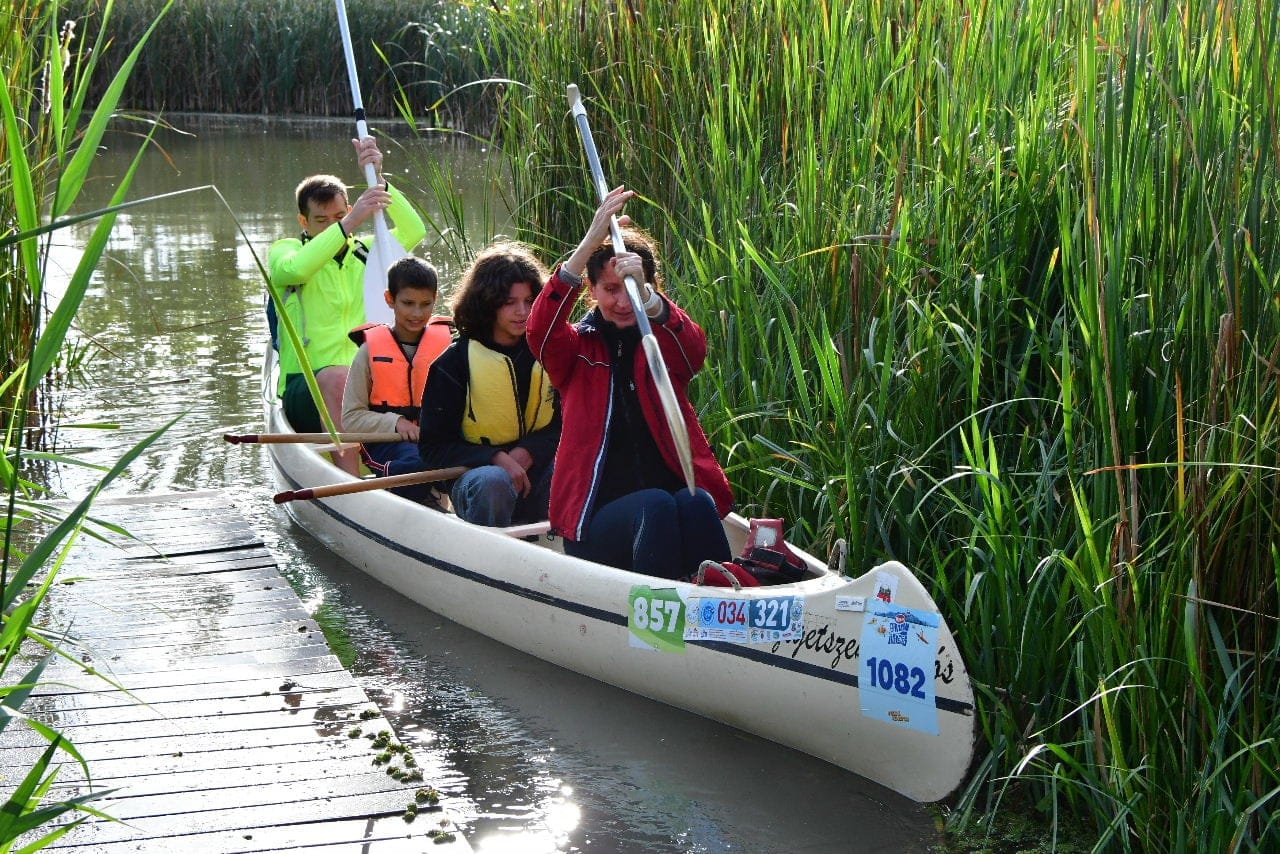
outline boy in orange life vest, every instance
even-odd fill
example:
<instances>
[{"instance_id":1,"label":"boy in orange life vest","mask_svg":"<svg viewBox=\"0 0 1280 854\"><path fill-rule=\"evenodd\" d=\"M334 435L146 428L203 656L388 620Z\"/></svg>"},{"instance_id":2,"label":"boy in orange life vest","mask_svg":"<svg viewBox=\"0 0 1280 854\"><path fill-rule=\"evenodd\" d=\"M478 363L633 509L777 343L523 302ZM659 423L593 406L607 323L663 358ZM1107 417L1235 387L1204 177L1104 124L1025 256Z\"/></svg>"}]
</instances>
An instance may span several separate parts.
<instances>
[{"instance_id":1,"label":"boy in orange life vest","mask_svg":"<svg viewBox=\"0 0 1280 854\"><path fill-rule=\"evenodd\" d=\"M411 255L392 264L387 273L388 289L384 296L394 315L394 327L370 323L351 331L350 336L360 346L350 367L344 392L342 417L345 431L399 433L403 442L371 443L362 446L362 461L378 476L388 476L424 470L418 449L420 406L430 364L452 341L452 324L448 318L433 316L437 295L437 273L431 265ZM395 493L417 501L429 496L429 485L396 488Z\"/></svg>"}]
</instances>

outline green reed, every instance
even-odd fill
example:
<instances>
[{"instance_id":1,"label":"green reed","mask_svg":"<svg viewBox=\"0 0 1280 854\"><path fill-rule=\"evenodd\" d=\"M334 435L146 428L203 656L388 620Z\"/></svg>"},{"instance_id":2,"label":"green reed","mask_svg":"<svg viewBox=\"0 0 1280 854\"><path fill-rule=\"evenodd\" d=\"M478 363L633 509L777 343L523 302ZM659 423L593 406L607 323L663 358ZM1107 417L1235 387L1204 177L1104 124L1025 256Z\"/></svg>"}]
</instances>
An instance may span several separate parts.
<instances>
[{"instance_id":1,"label":"green reed","mask_svg":"<svg viewBox=\"0 0 1280 854\"><path fill-rule=\"evenodd\" d=\"M66 657L91 674L97 671L78 659L77 641L62 628L43 625L41 605L71 547L90 521L88 514L95 497L168 428L163 426L126 453L76 506L69 511L45 500L43 488L27 475L31 455L45 462L76 463L65 455L27 452L28 430L47 427L44 409L30 404L66 360L66 336L107 243L117 209L124 201L139 160L119 180L111 209L67 217L92 170L93 161L118 104L121 91L152 30L141 33L122 57L113 57L111 80L91 107L87 105L90 80L100 59L109 53L100 27L67 27L59 3L33 0L0 7L0 55L5 73L0 96L0 292L4 310L0 343L0 477L6 490L0 576L0 728L23 726L49 742L27 767L13 766L0 805L0 852L46 848L89 815L104 816L89 803L110 793L106 789L84 793L53 788L61 762L70 758L90 772L76 746L37 714L22 711L55 655ZM58 295L46 294L53 232L88 218L98 222ZM109 2L93 22L100 24L112 12ZM144 133L140 147L146 149L150 137Z\"/></svg>"},{"instance_id":2,"label":"green reed","mask_svg":"<svg viewBox=\"0 0 1280 854\"><path fill-rule=\"evenodd\" d=\"M494 75L517 79L500 100L500 131L525 232L557 253L576 242L594 199L563 93L569 81L583 89L608 178L645 194L628 212L663 238L674 295L708 330L713 356L696 388L699 410L748 512L788 517L801 541L821 551L837 536L849 538L851 568L898 557L929 582L963 649L979 699L980 761L950 810L952 828L985 829L1000 809L1039 810L1053 831L1085 819L1103 850L1250 850L1280 843L1278 464L1277 171L1277 10L1260 2L1106 5L1000 0L974 5L922 0L621 3L515 3L493 19Z\"/></svg>"},{"instance_id":3,"label":"green reed","mask_svg":"<svg viewBox=\"0 0 1280 854\"><path fill-rule=\"evenodd\" d=\"M175 6L152 38L152 45L129 82L122 102L131 109L314 116L350 116L353 107L333 0L186 0ZM365 108L370 116L396 116L402 95L418 119L440 126L463 127L482 124L492 112L492 96L484 87L457 88L476 79L489 51L483 35L488 13L486 5L426 0L347 0L346 7ZM127 45L153 21L164 0L132 0L119 4L112 18L111 35ZM66 6L81 9L97 7L103 0L79 0Z\"/></svg>"}]
</instances>

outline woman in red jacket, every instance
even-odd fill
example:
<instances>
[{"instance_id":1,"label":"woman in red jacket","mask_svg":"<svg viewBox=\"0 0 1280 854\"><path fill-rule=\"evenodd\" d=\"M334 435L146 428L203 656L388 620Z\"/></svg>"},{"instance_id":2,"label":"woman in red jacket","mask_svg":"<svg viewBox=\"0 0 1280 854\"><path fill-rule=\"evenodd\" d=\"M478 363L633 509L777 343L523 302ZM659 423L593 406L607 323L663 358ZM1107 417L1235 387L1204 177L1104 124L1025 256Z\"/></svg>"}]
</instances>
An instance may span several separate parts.
<instances>
[{"instance_id":1,"label":"woman in red jacket","mask_svg":"<svg viewBox=\"0 0 1280 854\"><path fill-rule=\"evenodd\" d=\"M687 386L706 359L706 338L702 329L664 294L652 237L637 228L624 229L625 252L615 256L609 237L610 220L635 193L619 187L605 198L575 253L554 273L535 301L527 326L528 343L561 395L563 429L552 481L550 517L553 528L564 538L566 554L646 574L670 578L689 578L703 560L728 561L731 552L720 519L731 510L732 491L688 400ZM636 318L622 280L629 274L644 284L644 308L665 361L689 436L697 489L691 494L683 480L679 459L640 339ZM570 323L570 315L585 284L593 306L579 322Z\"/></svg>"}]
</instances>

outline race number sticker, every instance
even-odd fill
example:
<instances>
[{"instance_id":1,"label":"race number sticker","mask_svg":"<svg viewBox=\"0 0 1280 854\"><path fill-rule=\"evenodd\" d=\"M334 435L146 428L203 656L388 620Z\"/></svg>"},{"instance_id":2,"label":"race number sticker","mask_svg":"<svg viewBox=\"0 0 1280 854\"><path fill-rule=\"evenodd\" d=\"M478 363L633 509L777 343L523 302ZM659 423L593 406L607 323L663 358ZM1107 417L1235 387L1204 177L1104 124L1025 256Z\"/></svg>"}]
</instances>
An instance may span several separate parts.
<instances>
[{"instance_id":1,"label":"race number sticker","mask_svg":"<svg viewBox=\"0 0 1280 854\"><path fill-rule=\"evenodd\" d=\"M631 646L675 653L684 653L685 617L685 606L675 588L655 589L641 585L632 587L629 598L628 626Z\"/></svg>"},{"instance_id":2,"label":"race number sticker","mask_svg":"<svg viewBox=\"0 0 1280 854\"><path fill-rule=\"evenodd\" d=\"M739 643L766 643L795 640L803 635L804 598L795 596L777 596L773 597L746 599L733 599L714 597L690 597L686 619L684 640L712 640Z\"/></svg>"},{"instance_id":3,"label":"race number sticker","mask_svg":"<svg viewBox=\"0 0 1280 854\"><path fill-rule=\"evenodd\" d=\"M870 603L863 627L861 641L859 683L862 714L894 725L918 730L935 735L939 734L935 701L935 661L938 645L939 615L899 606L885 607L877 601L873 607Z\"/></svg>"}]
</instances>

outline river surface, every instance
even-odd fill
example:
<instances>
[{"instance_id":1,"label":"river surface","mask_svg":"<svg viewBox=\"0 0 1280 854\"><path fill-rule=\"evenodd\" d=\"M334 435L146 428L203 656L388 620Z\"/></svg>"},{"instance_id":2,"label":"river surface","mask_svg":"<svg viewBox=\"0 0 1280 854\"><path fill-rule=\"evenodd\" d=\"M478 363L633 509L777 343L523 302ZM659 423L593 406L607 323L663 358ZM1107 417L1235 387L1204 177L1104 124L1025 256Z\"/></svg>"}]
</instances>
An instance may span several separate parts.
<instances>
[{"instance_id":1,"label":"river surface","mask_svg":"<svg viewBox=\"0 0 1280 854\"><path fill-rule=\"evenodd\" d=\"M267 122L259 118L171 118L190 135L161 132L159 149L146 155L130 195L133 199L214 183L227 204L207 190L142 206L121 214L105 259L80 312L73 337L87 352L85 367L64 392L59 446L87 462L110 466L128 448L178 415L180 420L105 494L115 496L211 489L228 492L272 550L312 611L327 614L339 641L349 641L350 669L415 754L478 852L758 852L762 854L926 851L936 835L933 814L887 790L806 755L556 668L451 623L380 586L323 549L272 503L269 464L258 446L225 444L222 433L261 431L260 360L267 345L262 279L255 264L275 238L297 233L291 193L301 176L323 170L359 184L347 124ZM473 246L506 228L487 151L400 137L403 148L384 143L387 172L436 222L419 252L433 259L447 286L460 267L444 246L463 229ZM79 211L103 205L138 147L137 137L122 133L109 137ZM430 161L454 170L464 222L442 215L414 177ZM64 466L44 473L57 493L78 499L97 478L89 469ZM55 265L71 269L90 226L62 233Z\"/></svg>"}]
</instances>

